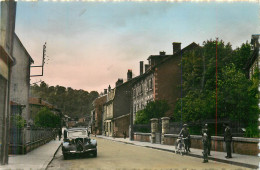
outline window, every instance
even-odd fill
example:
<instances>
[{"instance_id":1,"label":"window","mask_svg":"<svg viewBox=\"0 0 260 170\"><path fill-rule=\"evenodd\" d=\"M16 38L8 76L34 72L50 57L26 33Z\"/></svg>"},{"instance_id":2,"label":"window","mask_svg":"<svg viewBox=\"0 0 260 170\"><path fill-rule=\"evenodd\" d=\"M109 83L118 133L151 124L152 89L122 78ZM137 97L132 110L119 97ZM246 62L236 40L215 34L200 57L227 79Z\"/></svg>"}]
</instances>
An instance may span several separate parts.
<instances>
[{"instance_id":1,"label":"window","mask_svg":"<svg viewBox=\"0 0 260 170\"><path fill-rule=\"evenodd\" d=\"M153 89L153 82L151 77L149 80L149 91Z\"/></svg>"}]
</instances>

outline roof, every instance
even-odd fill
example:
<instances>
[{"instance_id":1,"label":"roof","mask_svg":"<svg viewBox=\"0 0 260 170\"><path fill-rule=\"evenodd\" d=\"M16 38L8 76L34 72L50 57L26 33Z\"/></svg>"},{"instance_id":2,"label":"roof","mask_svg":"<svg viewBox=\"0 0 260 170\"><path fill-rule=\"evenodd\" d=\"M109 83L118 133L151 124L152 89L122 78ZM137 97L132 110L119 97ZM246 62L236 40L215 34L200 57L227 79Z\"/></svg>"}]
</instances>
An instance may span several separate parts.
<instances>
[{"instance_id":1,"label":"roof","mask_svg":"<svg viewBox=\"0 0 260 170\"><path fill-rule=\"evenodd\" d=\"M55 108L55 106L45 101L40 98L32 97L30 97L29 100L29 104L32 105L46 106L47 107L53 109Z\"/></svg>"},{"instance_id":2,"label":"roof","mask_svg":"<svg viewBox=\"0 0 260 170\"><path fill-rule=\"evenodd\" d=\"M258 57L259 49L255 48L257 49L254 49L253 53L250 57L246 64L244 69L249 70L250 68Z\"/></svg>"},{"instance_id":3,"label":"roof","mask_svg":"<svg viewBox=\"0 0 260 170\"><path fill-rule=\"evenodd\" d=\"M161 65L167 61L168 61L174 57L180 56L181 55L187 51L191 50L197 47L201 47L199 45L194 42L193 42L184 48L180 50L172 55L168 55L170 56L166 58L162 61L154 66L153 67L153 68L157 67Z\"/></svg>"},{"instance_id":4,"label":"roof","mask_svg":"<svg viewBox=\"0 0 260 170\"><path fill-rule=\"evenodd\" d=\"M144 78L153 72L153 71L156 67L160 66L164 63L175 57L176 57L187 51L197 47L201 47L199 45L194 42L193 42L181 50L177 52L172 55L164 55L162 56L166 56L162 61L155 65L151 68L146 71L148 72L143 73L143 74L136 77L135 76L136 80L134 83L135 83L139 80L140 80ZM151 57L160 56L162 55L150 55L148 59Z\"/></svg>"},{"instance_id":5,"label":"roof","mask_svg":"<svg viewBox=\"0 0 260 170\"><path fill-rule=\"evenodd\" d=\"M26 54L29 58L31 63L34 63L34 61L24 46L19 38L16 33L14 33L14 37L18 40L18 44L19 42L21 46L24 50Z\"/></svg>"},{"instance_id":6,"label":"roof","mask_svg":"<svg viewBox=\"0 0 260 170\"><path fill-rule=\"evenodd\" d=\"M10 101L10 105L15 106L15 105L18 106L22 106L20 107L24 106L26 106L14 101Z\"/></svg>"}]
</instances>

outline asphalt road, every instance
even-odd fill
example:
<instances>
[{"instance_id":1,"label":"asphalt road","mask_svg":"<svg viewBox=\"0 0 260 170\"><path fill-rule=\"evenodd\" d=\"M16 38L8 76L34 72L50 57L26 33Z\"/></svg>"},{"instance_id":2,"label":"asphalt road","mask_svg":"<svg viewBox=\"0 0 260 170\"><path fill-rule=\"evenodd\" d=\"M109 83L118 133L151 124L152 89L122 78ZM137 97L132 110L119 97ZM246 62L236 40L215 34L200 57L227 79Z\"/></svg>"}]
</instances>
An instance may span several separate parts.
<instances>
[{"instance_id":1,"label":"asphalt road","mask_svg":"<svg viewBox=\"0 0 260 170\"><path fill-rule=\"evenodd\" d=\"M209 163L202 163L203 159L178 155L170 152L157 150L138 146L131 145L104 139L97 138L98 148L98 154L96 158L92 157L91 155L87 156L78 156L72 157L64 161L61 150L60 148L55 157L48 167L47 170L66 169L119 169L136 169L145 170L152 169L168 169L166 170L175 169L206 169L210 170L215 169L227 170L232 169L247 169L242 167L232 165L213 161L209 161Z\"/></svg>"}]
</instances>

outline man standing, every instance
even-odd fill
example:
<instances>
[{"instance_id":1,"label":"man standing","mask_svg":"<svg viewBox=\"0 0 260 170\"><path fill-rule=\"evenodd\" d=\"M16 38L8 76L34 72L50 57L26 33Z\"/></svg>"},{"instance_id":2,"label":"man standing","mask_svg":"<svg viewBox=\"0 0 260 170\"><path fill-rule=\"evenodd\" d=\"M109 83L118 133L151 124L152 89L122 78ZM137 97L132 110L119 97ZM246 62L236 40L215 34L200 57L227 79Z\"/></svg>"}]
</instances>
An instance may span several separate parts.
<instances>
[{"instance_id":1,"label":"man standing","mask_svg":"<svg viewBox=\"0 0 260 170\"><path fill-rule=\"evenodd\" d=\"M203 148L203 160L204 158L203 163L204 163L208 162L208 156L209 150L208 152L209 144L209 139L207 125L206 123L205 125L201 132L202 136Z\"/></svg>"},{"instance_id":2,"label":"man standing","mask_svg":"<svg viewBox=\"0 0 260 170\"><path fill-rule=\"evenodd\" d=\"M227 124L224 124L225 129L224 136L224 142L225 140L227 154L226 158L229 159L227 158L232 158L231 152L231 148L232 136L230 128Z\"/></svg>"},{"instance_id":3,"label":"man standing","mask_svg":"<svg viewBox=\"0 0 260 170\"><path fill-rule=\"evenodd\" d=\"M208 124L205 124L204 126L204 130L206 133L208 137L208 156L212 156L210 155L211 147L211 134L209 129Z\"/></svg>"},{"instance_id":4,"label":"man standing","mask_svg":"<svg viewBox=\"0 0 260 170\"><path fill-rule=\"evenodd\" d=\"M184 139L185 149L187 153L189 150L189 146L188 139L190 135L188 129L187 128L187 124L184 124L182 130L181 128L181 132L180 132L179 136L182 136Z\"/></svg>"}]
</instances>

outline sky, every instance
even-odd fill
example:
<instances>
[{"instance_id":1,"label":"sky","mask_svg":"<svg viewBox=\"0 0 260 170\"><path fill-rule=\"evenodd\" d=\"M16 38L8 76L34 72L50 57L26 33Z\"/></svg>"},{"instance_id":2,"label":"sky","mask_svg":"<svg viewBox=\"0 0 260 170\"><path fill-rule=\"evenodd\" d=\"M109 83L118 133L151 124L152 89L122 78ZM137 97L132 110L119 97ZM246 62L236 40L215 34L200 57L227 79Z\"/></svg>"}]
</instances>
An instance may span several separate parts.
<instances>
[{"instance_id":1,"label":"sky","mask_svg":"<svg viewBox=\"0 0 260 170\"><path fill-rule=\"evenodd\" d=\"M82 89L88 91L96 91L101 92L110 85L113 89L118 78L123 78L125 82L127 75L127 70L132 68L133 76L139 76L139 62L144 60L144 65L148 63L147 58L151 55L157 55L160 51L164 51L168 54L173 54L172 42L181 42L182 49L183 48L193 42L202 45L203 41L218 38L231 43L233 49L250 40L252 34L259 34L259 3L255 2L139 2L45 2L41 1L37 2L24 2L18 1L17 6L15 31L34 61L34 65L41 65L43 43L47 42L46 55L48 56L44 68L44 76L40 77L31 78L31 84L41 81L44 81L51 86L58 85L75 89ZM32 74L42 73L40 69L32 68Z\"/></svg>"}]
</instances>

